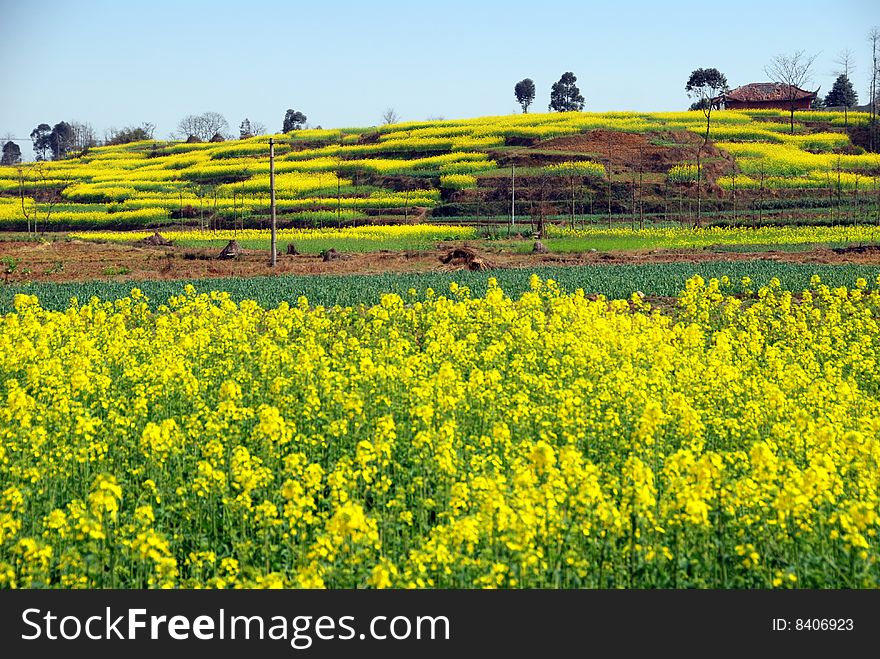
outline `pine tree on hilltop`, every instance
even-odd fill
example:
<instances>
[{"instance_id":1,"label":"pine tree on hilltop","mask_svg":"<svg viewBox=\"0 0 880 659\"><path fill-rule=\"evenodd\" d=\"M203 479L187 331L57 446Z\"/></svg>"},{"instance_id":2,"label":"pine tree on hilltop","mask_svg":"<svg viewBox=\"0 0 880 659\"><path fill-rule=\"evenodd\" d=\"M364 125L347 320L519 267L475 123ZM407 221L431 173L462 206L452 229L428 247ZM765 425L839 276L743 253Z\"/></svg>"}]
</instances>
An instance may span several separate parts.
<instances>
[{"instance_id":1,"label":"pine tree on hilltop","mask_svg":"<svg viewBox=\"0 0 880 659\"><path fill-rule=\"evenodd\" d=\"M825 98L825 107L845 107L850 108L858 105L858 97L849 78L844 73L837 77L832 88Z\"/></svg>"},{"instance_id":2,"label":"pine tree on hilltop","mask_svg":"<svg viewBox=\"0 0 880 659\"><path fill-rule=\"evenodd\" d=\"M565 72L558 82L554 83L551 89L551 101L549 107L551 111L563 112L572 111L581 111L584 107L584 99L575 83L577 79L572 72Z\"/></svg>"}]
</instances>

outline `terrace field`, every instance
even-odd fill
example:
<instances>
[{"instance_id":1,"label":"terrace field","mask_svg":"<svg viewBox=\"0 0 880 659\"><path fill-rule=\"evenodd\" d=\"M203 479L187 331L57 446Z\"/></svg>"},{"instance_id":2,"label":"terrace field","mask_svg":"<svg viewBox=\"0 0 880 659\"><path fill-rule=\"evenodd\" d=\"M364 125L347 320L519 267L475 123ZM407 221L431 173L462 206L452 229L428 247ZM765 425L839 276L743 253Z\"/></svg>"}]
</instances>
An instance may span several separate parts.
<instances>
[{"instance_id":1,"label":"terrace field","mask_svg":"<svg viewBox=\"0 0 880 659\"><path fill-rule=\"evenodd\" d=\"M567 219L571 224L607 221L733 223L794 211L822 208L820 221L844 223L862 215L877 218L880 157L852 144L847 130L865 123L867 115L849 112L846 127L841 112L800 112L792 135L781 111L724 111L713 114L709 145L701 147L706 122L700 112L646 113L551 113L393 124L372 128L298 131L272 136L277 142L275 168L279 219L282 227L333 226L434 220L505 224L511 211L522 220ZM269 135L217 143L143 142L94 149L65 160L0 168L0 228L28 231L155 228L174 225L208 229L266 228L269 209Z\"/></svg>"}]
</instances>

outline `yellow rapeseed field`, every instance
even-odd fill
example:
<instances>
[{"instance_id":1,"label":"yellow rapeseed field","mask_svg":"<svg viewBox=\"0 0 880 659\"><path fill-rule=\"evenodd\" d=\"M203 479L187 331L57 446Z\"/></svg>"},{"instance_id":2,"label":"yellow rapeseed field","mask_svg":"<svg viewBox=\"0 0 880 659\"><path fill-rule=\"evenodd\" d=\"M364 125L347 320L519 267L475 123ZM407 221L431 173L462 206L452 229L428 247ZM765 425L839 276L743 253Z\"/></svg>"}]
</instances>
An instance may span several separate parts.
<instances>
[{"instance_id":1,"label":"yellow rapeseed field","mask_svg":"<svg viewBox=\"0 0 880 659\"><path fill-rule=\"evenodd\" d=\"M0 587L875 587L879 585L877 527L880 448L880 291L861 279L851 288L830 289L815 278L810 291L792 294L777 283L753 291L751 283L690 279L674 310L654 311L639 294L617 302L563 291L533 276L531 290L513 300L492 282L483 298L453 284L450 292L384 296L376 307L316 308L305 299L266 310L253 302L234 303L222 292L199 294L191 287L165 304L149 303L138 290L115 302L73 301L65 312L44 311L33 296L17 296L14 310L0 319Z\"/></svg>"},{"instance_id":2,"label":"yellow rapeseed field","mask_svg":"<svg viewBox=\"0 0 880 659\"><path fill-rule=\"evenodd\" d=\"M367 241L376 241L411 238L438 239L451 233L463 239L474 237L476 233L473 227L433 225L422 224L420 225L370 225L355 227L312 229L285 228L277 231L279 239L301 240L352 239ZM266 229L240 229L234 230L192 231L182 230L163 231L162 235L172 241L192 239L226 241L235 239L244 240L265 239L271 234ZM74 238L119 242L125 242L142 239L150 236L153 232L113 232L89 231L69 234Z\"/></svg>"}]
</instances>

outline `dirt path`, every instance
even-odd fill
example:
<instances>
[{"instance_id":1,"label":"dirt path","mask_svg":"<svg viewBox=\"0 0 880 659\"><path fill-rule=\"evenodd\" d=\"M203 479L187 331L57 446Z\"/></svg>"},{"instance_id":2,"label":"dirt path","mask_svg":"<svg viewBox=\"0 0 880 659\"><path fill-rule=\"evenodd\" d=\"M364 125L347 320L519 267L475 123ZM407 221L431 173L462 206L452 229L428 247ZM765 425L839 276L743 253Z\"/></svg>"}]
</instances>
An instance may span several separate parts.
<instances>
[{"instance_id":1,"label":"dirt path","mask_svg":"<svg viewBox=\"0 0 880 659\"><path fill-rule=\"evenodd\" d=\"M225 261L213 258L220 250L159 247L138 247L120 244L58 241L49 243L15 242L0 242L0 269L6 282L62 282L100 280L124 281L190 279L237 276L244 277L277 274L319 275L324 274L372 274L390 272L442 272L461 268L443 264L441 260L449 251L449 247L417 252L377 252L365 254L348 254L326 263L317 255L278 255L278 269L271 270L266 252L245 250L237 259ZM578 253L519 254L499 250L490 244L471 242L471 246L496 268L531 268L545 266L560 266L686 262L767 260L783 262L827 264L880 264L880 249L838 251L819 249L806 252L764 252L738 253L709 250L652 250Z\"/></svg>"}]
</instances>

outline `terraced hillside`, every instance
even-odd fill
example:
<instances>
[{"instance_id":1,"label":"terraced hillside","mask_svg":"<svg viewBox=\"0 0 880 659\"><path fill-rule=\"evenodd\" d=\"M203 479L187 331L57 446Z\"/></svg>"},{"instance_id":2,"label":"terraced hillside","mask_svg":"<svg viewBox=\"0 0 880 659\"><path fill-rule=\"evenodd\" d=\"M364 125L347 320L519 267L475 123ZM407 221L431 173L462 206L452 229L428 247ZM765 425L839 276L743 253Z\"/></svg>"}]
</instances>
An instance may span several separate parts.
<instances>
[{"instance_id":1,"label":"terraced hillside","mask_svg":"<svg viewBox=\"0 0 880 659\"><path fill-rule=\"evenodd\" d=\"M704 209L719 211L737 203L759 207L841 205L841 197L876 206L880 155L867 153L852 144L841 112L801 112L793 134L782 111L714 112L708 145L702 145L706 121L700 112L648 113L551 113L403 123L371 128L297 131L275 136L277 205L282 226L312 226L419 221L452 217L457 221L505 216L514 201L514 214L626 215L667 214L696 198ZM0 228L17 230L128 229L181 225L223 229L265 226L269 204L269 135L217 143L143 142L96 148L70 159L0 168ZM868 115L849 113L848 127L864 124Z\"/></svg>"}]
</instances>

